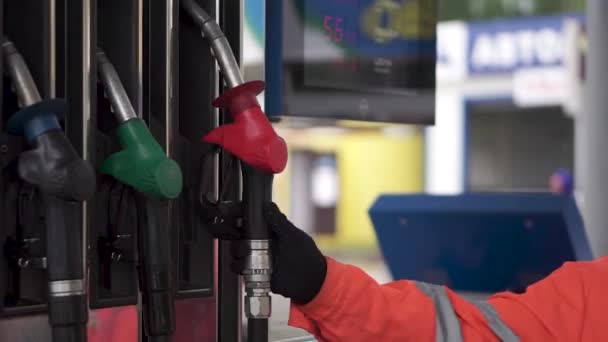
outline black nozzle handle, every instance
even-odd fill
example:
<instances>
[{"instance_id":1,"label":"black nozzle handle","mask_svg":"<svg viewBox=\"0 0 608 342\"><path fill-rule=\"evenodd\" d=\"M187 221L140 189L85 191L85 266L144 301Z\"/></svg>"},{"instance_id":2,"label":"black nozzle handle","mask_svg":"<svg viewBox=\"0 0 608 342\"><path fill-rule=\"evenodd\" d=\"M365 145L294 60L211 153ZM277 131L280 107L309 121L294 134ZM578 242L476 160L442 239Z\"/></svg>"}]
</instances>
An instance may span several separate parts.
<instances>
[{"instance_id":1,"label":"black nozzle handle","mask_svg":"<svg viewBox=\"0 0 608 342\"><path fill-rule=\"evenodd\" d=\"M264 213L264 207L272 201L272 189L273 175L243 163L242 164L243 185L244 229L244 238L251 240L266 240L271 238Z\"/></svg>"},{"instance_id":2,"label":"black nozzle handle","mask_svg":"<svg viewBox=\"0 0 608 342\"><path fill-rule=\"evenodd\" d=\"M138 246L140 267L139 268L139 279L142 295L144 332L152 341L162 341L165 337L168 342L175 329L175 316L173 279L171 269L171 248L168 217L168 201L152 199L137 192L136 198L138 217Z\"/></svg>"},{"instance_id":3,"label":"black nozzle handle","mask_svg":"<svg viewBox=\"0 0 608 342\"><path fill-rule=\"evenodd\" d=\"M52 129L36 137L32 141L33 148L20 154L19 161L19 174L22 179L39 187L44 194L69 201L84 201L90 199L95 191L96 180L94 171L90 164L81 159L61 129Z\"/></svg>"},{"instance_id":4,"label":"black nozzle handle","mask_svg":"<svg viewBox=\"0 0 608 342\"><path fill-rule=\"evenodd\" d=\"M52 328L53 341L86 342L86 327L88 318L86 302L82 238L83 225L82 218L82 204L78 202L61 200L53 196L44 195L45 218L47 233L47 263L49 294L48 302L49 308L49 322Z\"/></svg>"}]
</instances>

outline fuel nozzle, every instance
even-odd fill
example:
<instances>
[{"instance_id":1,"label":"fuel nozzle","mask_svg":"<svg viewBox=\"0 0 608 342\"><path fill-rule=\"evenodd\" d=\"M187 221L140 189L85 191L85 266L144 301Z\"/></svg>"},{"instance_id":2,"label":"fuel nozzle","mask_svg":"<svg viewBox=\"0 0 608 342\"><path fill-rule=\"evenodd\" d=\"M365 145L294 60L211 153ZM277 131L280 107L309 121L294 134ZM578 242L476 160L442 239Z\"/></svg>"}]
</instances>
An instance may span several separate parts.
<instances>
[{"instance_id":1,"label":"fuel nozzle","mask_svg":"<svg viewBox=\"0 0 608 342\"><path fill-rule=\"evenodd\" d=\"M143 121L138 118L116 71L104 52L98 49L97 60L99 76L119 125L117 134L123 150L112 155L102 164L101 171L134 188L137 192L136 197L138 236L139 273L140 287L142 294L142 304L144 331L150 342L170 341L175 328L175 314L169 226L167 219L168 199L176 198L182 190L182 176L181 169L175 161L168 158Z\"/></svg>"},{"instance_id":2,"label":"fuel nozzle","mask_svg":"<svg viewBox=\"0 0 608 342\"><path fill-rule=\"evenodd\" d=\"M264 215L264 206L271 202L273 175L280 172L285 168L287 160L287 149L284 140L278 136L266 118L255 97L264 88L264 82L258 81L241 84L227 91L212 104L217 107L228 109L233 116L234 122L217 128L204 137L205 142L219 145L232 153L242 161L244 217L243 222L245 237L249 245L250 254L246 259L246 265L242 274L245 285L245 312L249 320L250 333L256 336L261 336L257 331L262 330L260 319L268 319L271 315L270 285L272 274L272 260L270 235ZM257 332L251 331L251 327L259 327L252 329Z\"/></svg>"},{"instance_id":3,"label":"fuel nozzle","mask_svg":"<svg viewBox=\"0 0 608 342\"><path fill-rule=\"evenodd\" d=\"M21 105L22 109L10 117L7 123L7 129L10 134L23 135L33 148L21 154L19 160L19 174L24 180L36 185L45 193L65 200L84 201L92 197L95 190L95 176L93 168L79 156L63 132L59 123L67 109L67 103L61 99L42 100L37 87L23 58L10 40L4 37L2 47L6 65Z\"/></svg>"},{"instance_id":4,"label":"fuel nozzle","mask_svg":"<svg viewBox=\"0 0 608 342\"><path fill-rule=\"evenodd\" d=\"M86 341L86 327L87 317L82 246L81 202L90 199L95 191L95 176L93 168L80 157L63 132L59 123L67 109L67 103L60 99L42 100L37 87L25 61L15 46L8 38L4 37L2 43L2 50L7 70L17 94L22 109L10 117L6 127L9 133L24 136L32 149L20 153L17 171L23 180L38 187L43 196L46 229L49 306L49 321L52 327L53 341L64 341L73 342Z\"/></svg>"},{"instance_id":5,"label":"fuel nozzle","mask_svg":"<svg viewBox=\"0 0 608 342\"><path fill-rule=\"evenodd\" d=\"M167 157L162 148L152 135L144 121L138 118L116 71L104 52L98 49L97 58L99 75L119 125L117 132L118 138L123 150L110 156L101 166L101 172L112 176L122 182L155 199L170 199L175 198L180 194L183 183L181 169L175 161Z\"/></svg>"},{"instance_id":6,"label":"fuel nozzle","mask_svg":"<svg viewBox=\"0 0 608 342\"><path fill-rule=\"evenodd\" d=\"M250 253L246 260L246 265L242 274L246 287L245 310L248 319L249 341L268 341L268 319L271 314L271 301L270 294L272 270L270 235L263 213L264 206L271 201L273 175L283 171L287 162L287 147L285 141L277 135L257 101L256 96L264 90L264 82L260 81L244 82L242 74L228 41L218 24L210 15L193 0L181 0L182 8L199 27L203 35L209 42L213 55L217 61L228 89L212 105L228 110L232 114L233 122L219 127L213 130L203 138L205 142L218 145L242 160L244 217L243 224L245 236L249 245Z\"/></svg>"}]
</instances>

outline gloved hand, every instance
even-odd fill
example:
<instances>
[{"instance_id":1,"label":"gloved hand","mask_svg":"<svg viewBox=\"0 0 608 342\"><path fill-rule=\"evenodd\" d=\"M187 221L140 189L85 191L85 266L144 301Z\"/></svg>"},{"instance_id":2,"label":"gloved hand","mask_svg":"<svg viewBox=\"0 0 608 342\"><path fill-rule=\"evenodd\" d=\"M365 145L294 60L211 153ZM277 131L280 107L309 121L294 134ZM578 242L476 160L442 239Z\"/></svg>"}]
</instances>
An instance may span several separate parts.
<instances>
[{"instance_id":1,"label":"gloved hand","mask_svg":"<svg viewBox=\"0 0 608 342\"><path fill-rule=\"evenodd\" d=\"M265 216L272 234L271 250L273 263L273 270L271 282L271 288L272 292L286 297L301 305L310 302L319 292L325 279L327 267L325 258L311 237L293 225L273 202L265 207ZM208 229L214 237L227 240L233 240L232 253L234 260L231 266L235 273L241 274L244 268L245 260L250 251L245 241L241 240L242 232L241 222L243 209L241 203L231 202L225 202L218 204L207 202L202 204L202 214L207 224Z\"/></svg>"}]
</instances>

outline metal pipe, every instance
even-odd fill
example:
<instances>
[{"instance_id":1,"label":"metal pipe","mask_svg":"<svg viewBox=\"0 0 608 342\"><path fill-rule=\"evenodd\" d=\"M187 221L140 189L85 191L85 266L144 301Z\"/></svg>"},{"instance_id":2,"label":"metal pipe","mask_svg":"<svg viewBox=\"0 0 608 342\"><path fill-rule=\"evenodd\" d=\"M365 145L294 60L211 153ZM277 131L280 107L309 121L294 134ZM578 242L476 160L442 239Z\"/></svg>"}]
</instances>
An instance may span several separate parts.
<instances>
[{"instance_id":1,"label":"metal pipe","mask_svg":"<svg viewBox=\"0 0 608 342\"><path fill-rule=\"evenodd\" d=\"M608 98L605 91L608 86L608 43L606 39L608 32L608 2L604 0L588 0L587 6L588 51L585 92L586 96L584 115L581 116L583 126L581 131L584 155L583 180L583 217L595 256L605 255L608 251L608 231L605 227L608 220L608 212L605 207L605 203L608 202L608 184L605 180L608 169L608 155L604 149L608 144L608 135L606 131L608 124Z\"/></svg>"},{"instance_id":2,"label":"metal pipe","mask_svg":"<svg viewBox=\"0 0 608 342\"><path fill-rule=\"evenodd\" d=\"M31 74L29 69L22 56L18 51L13 43L6 37L3 38L2 48L9 75L12 80L20 102L25 107L32 105L41 101L41 97L35 82Z\"/></svg>"},{"instance_id":3,"label":"metal pipe","mask_svg":"<svg viewBox=\"0 0 608 342\"><path fill-rule=\"evenodd\" d=\"M113 65L102 50L98 48L97 51L97 63L99 76L109 100L113 108L115 116L119 123L122 123L138 117L132 105L121 81L120 78Z\"/></svg>"},{"instance_id":4,"label":"metal pipe","mask_svg":"<svg viewBox=\"0 0 608 342\"><path fill-rule=\"evenodd\" d=\"M223 32L215 20L211 17L193 0L182 0L181 3L184 9L197 24L200 28L205 38L209 40L214 56L218 63L226 83L229 88L233 88L244 83L243 77L239 66L235 58L230 45Z\"/></svg>"}]
</instances>

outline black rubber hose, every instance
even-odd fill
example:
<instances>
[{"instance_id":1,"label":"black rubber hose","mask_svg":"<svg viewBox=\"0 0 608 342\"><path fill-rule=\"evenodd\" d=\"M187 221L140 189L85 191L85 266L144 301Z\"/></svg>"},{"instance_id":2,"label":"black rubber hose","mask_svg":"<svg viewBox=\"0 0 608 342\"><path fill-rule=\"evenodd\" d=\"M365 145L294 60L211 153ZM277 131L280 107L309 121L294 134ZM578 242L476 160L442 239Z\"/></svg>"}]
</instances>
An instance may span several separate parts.
<instances>
[{"instance_id":1,"label":"black rubber hose","mask_svg":"<svg viewBox=\"0 0 608 342\"><path fill-rule=\"evenodd\" d=\"M138 244L140 268L140 274L139 278L142 295L142 303L144 332L150 341L170 341L175 329L175 313L173 291L173 281L171 269L171 242L169 232L169 223L167 218L168 202L164 200L157 200L149 198L141 194L136 194L136 198L138 217Z\"/></svg>"},{"instance_id":2,"label":"black rubber hose","mask_svg":"<svg viewBox=\"0 0 608 342\"><path fill-rule=\"evenodd\" d=\"M170 336L149 336L147 339L147 341L145 339L143 340L147 342L171 342L172 341L172 337Z\"/></svg>"},{"instance_id":3,"label":"black rubber hose","mask_svg":"<svg viewBox=\"0 0 608 342\"><path fill-rule=\"evenodd\" d=\"M44 201L47 232L47 265L49 286L50 290L48 302L49 310L49 322L52 328L53 342L81 342L86 341L86 326L88 318L84 285L84 278L82 246L82 228L81 216L82 208L80 203L76 202L65 201L52 196L45 196Z\"/></svg>"},{"instance_id":4,"label":"black rubber hose","mask_svg":"<svg viewBox=\"0 0 608 342\"><path fill-rule=\"evenodd\" d=\"M272 189L273 175L260 170L244 163L242 164L243 184L243 198L244 214L243 218L244 234L244 239L259 240L266 240L271 238L264 215L264 206L272 200Z\"/></svg>"},{"instance_id":5,"label":"black rubber hose","mask_svg":"<svg viewBox=\"0 0 608 342\"><path fill-rule=\"evenodd\" d=\"M53 341L70 342L77 342L86 341L87 337L86 332L86 327L84 326L80 329L73 327L54 327L52 331L52 335Z\"/></svg>"},{"instance_id":6,"label":"black rubber hose","mask_svg":"<svg viewBox=\"0 0 608 342\"><path fill-rule=\"evenodd\" d=\"M272 195L272 187L273 175L252 167L244 163L242 164L243 184L244 222L245 234L245 239L258 240L269 240L271 237L264 214L264 206L271 201ZM248 321L248 342L268 342L268 319L250 319Z\"/></svg>"},{"instance_id":7,"label":"black rubber hose","mask_svg":"<svg viewBox=\"0 0 608 342\"><path fill-rule=\"evenodd\" d=\"M214 19L205 11L193 0L182 0L181 3L184 9L198 25L202 28L207 23Z\"/></svg>"},{"instance_id":8,"label":"black rubber hose","mask_svg":"<svg viewBox=\"0 0 608 342\"><path fill-rule=\"evenodd\" d=\"M267 342L269 341L268 328L268 319L248 319L248 341L251 342L263 342L261 341Z\"/></svg>"}]
</instances>

